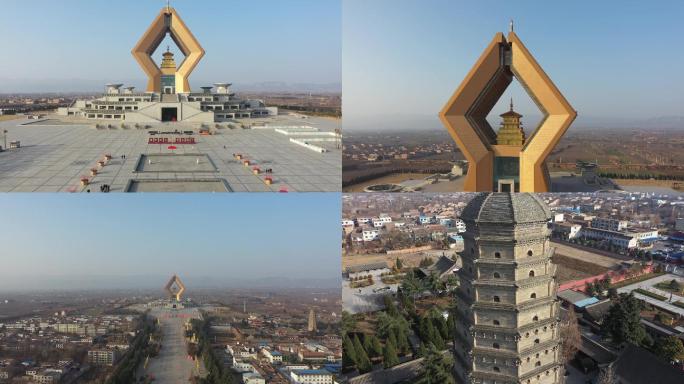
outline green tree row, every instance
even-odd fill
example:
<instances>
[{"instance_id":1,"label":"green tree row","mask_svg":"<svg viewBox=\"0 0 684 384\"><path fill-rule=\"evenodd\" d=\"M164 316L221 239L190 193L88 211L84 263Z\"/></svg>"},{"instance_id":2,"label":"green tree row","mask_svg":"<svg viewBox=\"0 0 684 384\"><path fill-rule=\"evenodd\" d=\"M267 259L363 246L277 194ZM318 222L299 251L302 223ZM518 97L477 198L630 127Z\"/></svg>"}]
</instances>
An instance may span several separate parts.
<instances>
[{"instance_id":1,"label":"green tree row","mask_svg":"<svg viewBox=\"0 0 684 384\"><path fill-rule=\"evenodd\" d=\"M149 341L151 335L155 330L155 325L154 320L146 315L141 316L142 325L141 329L132 341L131 346L120 362L117 365L111 376L106 381L107 384L127 384L140 382L137 377L136 373L141 363L147 356L154 355L158 352L158 345L151 345ZM149 379L142 378L142 382L147 382Z\"/></svg>"},{"instance_id":2,"label":"green tree row","mask_svg":"<svg viewBox=\"0 0 684 384\"><path fill-rule=\"evenodd\" d=\"M199 379L198 383L203 384L234 384L236 382L230 370L224 368L223 364L215 353L210 342L209 331L211 318L205 318L203 319L192 319L191 324L192 332L196 335L198 344L197 347L198 354L197 358L201 358L208 373L206 377Z\"/></svg>"}]
</instances>

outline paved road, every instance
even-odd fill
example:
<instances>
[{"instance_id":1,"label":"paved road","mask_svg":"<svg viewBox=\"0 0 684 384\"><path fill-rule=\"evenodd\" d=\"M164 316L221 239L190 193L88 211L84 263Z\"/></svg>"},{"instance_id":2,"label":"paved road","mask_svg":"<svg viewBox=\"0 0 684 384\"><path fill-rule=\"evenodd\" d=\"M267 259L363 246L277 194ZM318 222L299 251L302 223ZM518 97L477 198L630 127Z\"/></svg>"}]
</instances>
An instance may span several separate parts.
<instances>
[{"instance_id":1,"label":"paved road","mask_svg":"<svg viewBox=\"0 0 684 384\"><path fill-rule=\"evenodd\" d=\"M146 372L155 378L155 382L173 384L188 383L190 376L196 374L195 362L187 358L187 348L184 336L184 323L191 318L199 318L199 312L196 308L176 310L158 309L152 310L151 315L159 319L159 324L163 336L162 345L159 355L155 358L150 360Z\"/></svg>"},{"instance_id":2,"label":"paved road","mask_svg":"<svg viewBox=\"0 0 684 384\"><path fill-rule=\"evenodd\" d=\"M665 301L663 301L643 295L637 292L634 292L634 296L653 305L667 310L674 313L678 313L680 316L684 316L684 308L675 306L669 303L670 293L654 287L654 285L664 281L671 281L673 278L681 282L679 283L684 283L684 281L681 277L670 274L665 274L647 280L626 286L618 289L618 293L627 293L639 288L661 295L667 298ZM672 301L684 301L680 296L672 295Z\"/></svg>"}]
</instances>

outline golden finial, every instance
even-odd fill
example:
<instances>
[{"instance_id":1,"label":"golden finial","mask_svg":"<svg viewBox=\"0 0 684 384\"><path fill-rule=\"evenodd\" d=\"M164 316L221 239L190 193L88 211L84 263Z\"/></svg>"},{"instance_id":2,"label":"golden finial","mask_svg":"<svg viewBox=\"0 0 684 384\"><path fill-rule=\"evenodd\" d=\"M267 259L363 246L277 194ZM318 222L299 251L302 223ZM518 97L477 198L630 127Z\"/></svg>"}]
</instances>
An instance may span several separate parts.
<instances>
[{"instance_id":1,"label":"golden finial","mask_svg":"<svg viewBox=\"0 0 684 384\"><path fill-rule=\"evenodd\" d=\"M514 22L512 18L510 21L510 32L514 32Z\"/></svg>"}]
</instances>

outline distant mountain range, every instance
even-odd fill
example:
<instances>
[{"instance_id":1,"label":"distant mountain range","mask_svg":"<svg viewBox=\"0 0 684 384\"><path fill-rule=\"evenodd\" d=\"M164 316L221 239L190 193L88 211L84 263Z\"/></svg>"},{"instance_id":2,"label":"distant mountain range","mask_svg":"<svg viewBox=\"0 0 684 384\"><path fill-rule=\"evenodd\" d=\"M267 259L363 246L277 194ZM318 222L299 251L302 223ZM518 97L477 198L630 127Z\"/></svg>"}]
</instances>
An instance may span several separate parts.
<instances>
[{"instance_id":1,"label":"distant mountain range","mask_svg":"<svg viewBox=\"0 0 684 384\"><path fill-rule=\"evenodd\" d=\"M0 279L0 291L55 290L108 290L131 289L146 289L162 291L170 276L154 275L120 276L90 276L13 276ZM254 289L291 289L296 288L319 289L332 289L341 287L341 278L318 278L312 279L280 277L244 278L201 276L183 276L181 273L180 277L186 286L189 292L193 289L235 289L239 288Z\"/></svg>"},{"instance_id":2,"label":"distant mountain range","mask_svg":"<svg viewBox=\"0 0 684 384\"><path fill-rule=\"evenodd\" d=\"M48 93L53 92L74 93L99 92L103 91L105 83L114 82L135 86L139 89L145 89L146 81L140 78L136 79L118 79L98 81L83 79L16 79L0 78L0 94L31 93ZM238 92L277 92L314 93L340 93L342 89L341 83L293 83L273 81L253 83L234 83L234 90ZM206 84L212 85L213 81L204 81L200 79L192 79L191 83L197 88Z\"/></svg>"},{"instance_id":3,"label":"distant mountain range","mask_svg":"<svg viewBox=\"0 0 684 384\"><path fill-rule=\"evenodd\" d=\"M392 131L419 132L427 130L442 130L444 128L435 112L435 116L403 114L367 116L354 116L348 114L344 116L344 128L346 132L381 131ZM571 127L571 130L580 130L601 128L620 129L662 129L666 130L677 129L684 129L684 116L666 116L630 119L622 117L600 117L579 115ZM536 123L542 119L540 115L530 115L523 118L523 125L526 131L536 128ZM498 116L487 119L496 130L500 122Z\"/></svg>"}]
</instances>

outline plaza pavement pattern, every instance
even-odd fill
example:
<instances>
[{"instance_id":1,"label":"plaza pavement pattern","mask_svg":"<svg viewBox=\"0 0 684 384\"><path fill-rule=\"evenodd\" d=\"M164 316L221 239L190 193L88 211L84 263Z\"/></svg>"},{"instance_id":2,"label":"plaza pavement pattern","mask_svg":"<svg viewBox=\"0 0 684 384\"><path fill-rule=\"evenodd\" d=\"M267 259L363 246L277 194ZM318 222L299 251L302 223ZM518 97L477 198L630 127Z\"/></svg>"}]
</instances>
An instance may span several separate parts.
<instances>
[{"instance_id":1,"label":"plaza pavement pattern","mask_svg":"<svg viewBox=\"0 0 684 384\"><path fill-rule=\"evenodd\" d=\"M21 148L0 152L0 192L99 192L102 185L110 185L110 192L126 192L127 188L143 192L280 192L341 192L341 149L333 145L325 145L329 152L319 153L290 142L289 137L278 133L273 129L229 129L224 122L222 130L209 125L217 134L209 136L198 136L198 127L177 123L153 126L148 130L169 131L195 130L196 145L177 145L175 150L169 149L169 145L147 144L150 137L172 137L167 135L151 136L147 129L122 128L120 122L111 124L112 128L96 129L94 125L67 125L50 119L43 123L23 119L0 122L0 131L7 130L7 141L21 140ZM168 164L167 171L136 172L141 155L170 154L197 156L202 163L193 169L191 164L179 160L177 165ZM287 116L279 116L269 123L274 126L311 125L326 133L339 128L339 121L322 118L299 119ZM265 175L255 176L252 171L253 166L272 170L273 184L268 186L264 181ZM113 157L94 177L89 174L106 153ZM254 164L248 168L232 155L241 154ZM81 186L81 177L90 178L90 186ZM214 167L206 167L205 161L210 161Z\"/></svg>"},{"instance_id":2,"label":"plaza pavement pattern","mask_svg":"<svg viewBox=\"0 0 684 384\"><path fill-rule=\"evenodd\" d=\"M196 308L182 309L175 310L158 308L152 311L151 315L158 319L162 334L162 347L157 357L150 359L145 372L156 380L153 380L158 383L187 383L190 377L198 374L194 361L188 358L187 353L187 346L184 335L184 324L191 318L199 318L199 312Z\"/></svg>"}]
</instances>

